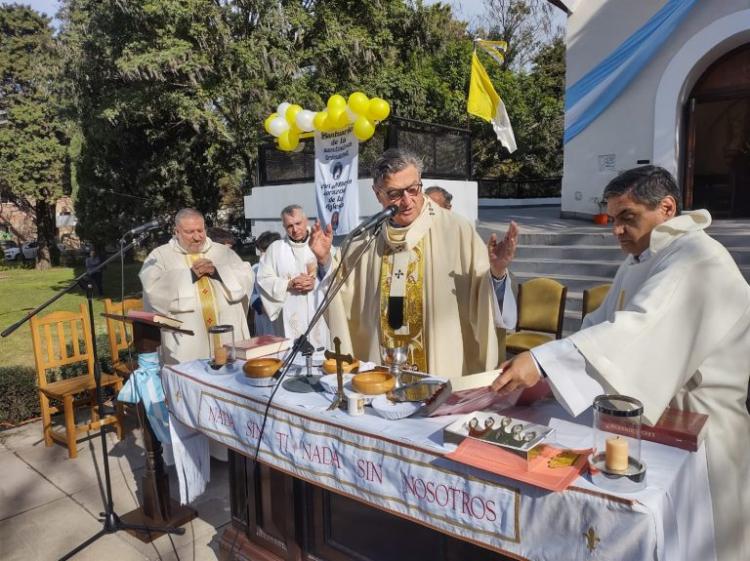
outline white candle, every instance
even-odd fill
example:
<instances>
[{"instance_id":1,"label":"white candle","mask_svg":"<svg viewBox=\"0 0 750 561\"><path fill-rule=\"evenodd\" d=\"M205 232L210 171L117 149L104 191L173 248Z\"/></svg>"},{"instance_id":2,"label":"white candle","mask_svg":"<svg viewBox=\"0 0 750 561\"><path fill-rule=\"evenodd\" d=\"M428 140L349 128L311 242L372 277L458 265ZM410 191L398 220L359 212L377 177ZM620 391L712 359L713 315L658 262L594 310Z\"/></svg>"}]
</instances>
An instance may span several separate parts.
<instances>
[{"instance_id":1,"label":"white candle","mask_svg":"<svg viewBox=\"0 0 750 561\"><path fill-rule=\"evenodd\" d=\"M627 440L618 436L606 438L605 462L606 468L613 471L623 471L627 470L629 462L628 453L628 444Z\"/></svg>"}]
</instances>

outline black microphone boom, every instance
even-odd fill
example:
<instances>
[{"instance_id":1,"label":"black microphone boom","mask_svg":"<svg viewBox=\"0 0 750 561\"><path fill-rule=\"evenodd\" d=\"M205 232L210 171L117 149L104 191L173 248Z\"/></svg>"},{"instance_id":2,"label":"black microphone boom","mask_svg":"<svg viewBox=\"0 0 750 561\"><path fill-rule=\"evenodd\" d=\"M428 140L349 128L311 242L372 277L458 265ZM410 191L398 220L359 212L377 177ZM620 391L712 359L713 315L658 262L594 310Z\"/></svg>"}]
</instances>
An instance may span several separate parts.
<instances>
[{"instance_id":1,"label":"black microphone boom","mask_svg":"<svg viewBox=\"0 0 750 561\"><path fill-rule=\"evenodd\" d=\"M350 234L352 238L361 234L364 232L375 228L381 224L386 220L398 214L399 210L398 206L394 205L390 205L381 211L373 216L365 222L356 227Z\"/></svg>"},{"instance_id":2,"label":"black microphone boom","mask_svg":"<svg viewBox=\"0 0 750 561\"><path fill-rule=\"evenodd\" d=\"M156 229L160 227L167 222L162 218L156 219L131 229L122 237L129 236L134 236L150 230Z\"/></svg>"}]
</instances>

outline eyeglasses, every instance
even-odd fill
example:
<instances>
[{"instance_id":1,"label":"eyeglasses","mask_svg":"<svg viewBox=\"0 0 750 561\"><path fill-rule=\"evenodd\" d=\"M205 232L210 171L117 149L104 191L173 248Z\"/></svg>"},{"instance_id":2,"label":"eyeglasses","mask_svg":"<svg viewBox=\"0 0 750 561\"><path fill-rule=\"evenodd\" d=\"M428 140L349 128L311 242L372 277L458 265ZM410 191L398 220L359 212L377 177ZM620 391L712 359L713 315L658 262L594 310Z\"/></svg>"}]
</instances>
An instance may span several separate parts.
<instances>
[{"instance_id":1,"label":"eyeglasses","mask_svg":"<svg viewBox=\"0 0 750 561\"><path fill-rule=\"evenodd\" d=\"M386 191L379 189L379 190L388 201L394 203L398 201L406 194L413 197L420 193L422 186L422 182L416 183L401 189L394 189Z\"/></svg>"}]
</instances>

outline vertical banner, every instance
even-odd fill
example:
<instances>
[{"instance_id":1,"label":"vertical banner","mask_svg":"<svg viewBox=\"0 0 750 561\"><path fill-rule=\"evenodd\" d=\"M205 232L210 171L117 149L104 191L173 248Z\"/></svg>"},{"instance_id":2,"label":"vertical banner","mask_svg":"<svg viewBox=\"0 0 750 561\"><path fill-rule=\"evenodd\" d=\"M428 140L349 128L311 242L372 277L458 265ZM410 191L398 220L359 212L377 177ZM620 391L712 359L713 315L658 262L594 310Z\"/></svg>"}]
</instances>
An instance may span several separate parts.
<instances>
[{"instance_id":1,"label":"vertical banner","mask_svg":"<svg viewBox=\"0 0 750 561\"><path fill-rule=\"evenodd\" d=\"M332 132L315 131L315 181L318 216L323 226L331 225L335 235L344 235L357 226L359 219L358 160L359 142L350 129Z\"/></svg>"}]
</instances>

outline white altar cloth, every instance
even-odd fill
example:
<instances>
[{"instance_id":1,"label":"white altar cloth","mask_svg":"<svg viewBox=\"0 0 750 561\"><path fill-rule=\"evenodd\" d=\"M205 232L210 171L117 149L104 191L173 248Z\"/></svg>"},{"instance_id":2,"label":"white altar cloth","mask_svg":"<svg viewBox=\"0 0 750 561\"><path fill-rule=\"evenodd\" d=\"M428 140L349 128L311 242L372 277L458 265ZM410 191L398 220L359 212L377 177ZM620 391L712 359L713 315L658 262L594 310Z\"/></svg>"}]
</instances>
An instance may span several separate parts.
<instances>
[{"instance_id":1,"label":"white altar cloth","mask_svg":"<svg viewBox=\"0 0 750 561\"><path fill-rule=\"evenodd\" d=\"M258 461L316 485L356 499L443 532L516 557L542 561L574 560L627 561L710 561L715 559L713 523L704 447L695 453L644 441L641 455L648 467L648 487L634 494L616 494L596 487L585 477L579 477L567 491L555 493L453 462L442 456L456 447L442 442L442 429L458 417L414 418L391 421L380 418L369 407L365 416L353 417L342 411L326 412L331 397L321 394L296 394L278 389L263 434ZM163 368L162 377L171 414L183 424L247 456L254 456L262 422L262 415L272 388L257 388L246 383L239 363L234 373L210 370L202 360ZM512 416L555 427L554 441L567 448L591 447L591 419L585 415L574 420L554 401L544 401L531 407L508 410Z\"/></svg>"}]
</instances>

